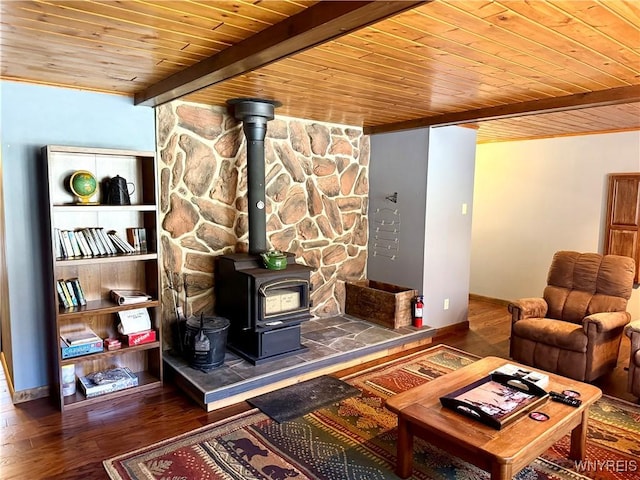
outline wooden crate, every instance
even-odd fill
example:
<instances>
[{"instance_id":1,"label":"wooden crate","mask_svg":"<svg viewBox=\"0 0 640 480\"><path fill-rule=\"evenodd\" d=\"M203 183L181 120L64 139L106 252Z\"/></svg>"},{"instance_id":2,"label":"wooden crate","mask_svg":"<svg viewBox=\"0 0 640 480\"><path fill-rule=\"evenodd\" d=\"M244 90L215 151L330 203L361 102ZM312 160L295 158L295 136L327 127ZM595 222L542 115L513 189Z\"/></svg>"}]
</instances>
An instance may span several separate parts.
<instances>
[{"instance_id":1,"label":"wooden crate","mask_svg":"<svg viewBox=\"0 0 640 480\"><path fill-rule=\"evenodd\" d=\"M417 294L416 290L372 280L360 280L362 281L346 282L345 313L390 328L397 328L412 325L412 300Z\"/></svg>"}]
</instances>

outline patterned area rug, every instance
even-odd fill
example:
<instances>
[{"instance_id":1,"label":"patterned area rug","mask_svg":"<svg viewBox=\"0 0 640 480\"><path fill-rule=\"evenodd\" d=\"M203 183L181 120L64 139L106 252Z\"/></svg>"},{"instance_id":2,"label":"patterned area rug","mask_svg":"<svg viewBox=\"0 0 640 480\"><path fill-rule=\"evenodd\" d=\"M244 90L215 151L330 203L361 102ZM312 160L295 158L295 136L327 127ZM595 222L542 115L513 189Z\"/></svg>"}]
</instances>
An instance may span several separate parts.
<instances>
[{"instance_id":1,"label":"patterned area rug","mask_svg":"<svg viewBox=\"0 0 640 480\"><path fill-rule=\"evenodd\" d=\"M284 480L288 478L323 480L386 480L398 478L394 473L397 431L397 417L384 408L384 400L390 396L421 384L477 360L476 356L445 346L438 346L342 379L361 390L361 394L291 421L278 423L256 410L105 461L104 465L110 477L115 480L169 479L192 480ZM604 397L591 408L586 461L579 463L568 460L569 436L562 439L515 477L519 480L550 479L640 479L640 407L609 397ZM416 438L414 445L414 479L489 479L489 474Z\"/></svg>"}]
</instances>

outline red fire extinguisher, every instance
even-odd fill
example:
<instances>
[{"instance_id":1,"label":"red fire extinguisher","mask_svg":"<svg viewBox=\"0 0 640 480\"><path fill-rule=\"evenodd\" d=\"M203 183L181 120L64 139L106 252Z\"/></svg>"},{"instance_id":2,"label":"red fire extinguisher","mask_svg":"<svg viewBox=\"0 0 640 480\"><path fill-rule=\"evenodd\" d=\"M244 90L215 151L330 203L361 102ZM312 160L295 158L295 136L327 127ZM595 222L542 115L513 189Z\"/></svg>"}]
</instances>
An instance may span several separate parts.
<instances>
[{"instance_id":1,"label":"red fire extinguisher","mask_svg":"<svg viewBox=\"0 0 640 480\"><path fill-rule=\"evenodd\" d=\"M413 313L413 326L419 328L423 327L423 298L424 297L420 296L415 297Z\"/></svg>"}]
</instances>

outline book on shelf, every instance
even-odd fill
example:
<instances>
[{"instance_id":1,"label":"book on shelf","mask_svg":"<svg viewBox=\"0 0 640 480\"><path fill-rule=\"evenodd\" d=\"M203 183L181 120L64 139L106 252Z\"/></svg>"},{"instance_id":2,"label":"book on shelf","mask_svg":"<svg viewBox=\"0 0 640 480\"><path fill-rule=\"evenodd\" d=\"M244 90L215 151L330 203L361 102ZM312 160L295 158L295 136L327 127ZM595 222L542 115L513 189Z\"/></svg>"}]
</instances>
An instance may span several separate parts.
<instances>
[{"instance_id":1,"label":"book on shelf","mask_svg":"<svg viewBox=\"0 0 640 480\"><path fill-rule=\"evenodd\" d=\"M75 307L79 305L79 303L77 297L76 297L74 289L70 281L66 280L65 283L68 292L71 299L71 305Z\"/></svg>"},{"instance_id":2,"label":"book on shelf","mask_svg":"<svg viewBox=\"0 0 640 480\"><path fill-rule=\"evenodd\" d=\"M127 367L117 367L102 371L93 372L78 378L80 388L85 397L90 398L137 386L138 384L138 377Z\"/></svg>"},{"instance_id":3,"label":"book on shelf","mask_svg":"<svg viewBox=\"0 0 640 480\"><path fill-rule=\"evenodd\" d=\"M100 255L107 255L108 251L103 242L96 228L89 228L88 230L90 234L91 234L98 249Z\"/></svg>"},{"instance_id":4,"label":"book on shelf","mask_svg":"<svg viewBox=\"0 0 640 480\"><path fill-rule=\"evenodd\" d=\"M69 346L96 342L102 340L93 330L85 326L80 327L67 329L62 331L60 335L61 337Z\"/></svg>"},{"instance_id":5,"label":"book on shelf","mask_svg":"<svg viewBox=\"0 0 640 480\"><path fill-rule=\"evenodd\" d=\"M92 342L72 345L67 344L61 336L60 341L61 355L62 359L66 359L90 354L103 352L104 348L102 339L99 339Z\"/></svg>"},{"instance_id":6,"label":"book on shelf","mask_svg":"<svg viewBox=\"0 0 640 480\"><path fill-rule=\"evenodd\" d=\"M90 232L88 228L84 228L79 230L79 232L84 238L93 256L100 256L100 251L96 245L95 240L93 236Z\"/></svg>"},{"instance_id":7,"label":"book on shelf","mask_svg":"<svg viewBox=\"0 0 640 480\"><path fill-rule=\"evenodd\" d=\"M123 239L113 230L106 231L103 227L85 227L72 230L55 229L55 244L56 258L63 259L86 258L120 254L120 253L147 253L147 232L145 228L131 227L126 229L127 240Z\"/></svg>"},{"instance_id":8,"label":"book on shelf","mask_svg":"<svg viewBox=\"0 0 640 480\"><path fill-rule=\"evenodd\" d=\"M76 257L81 257L82 255L76 238L74 232L70 230L66 230L65 232L68 237L73 252L73 256Z\"/></svg>"},{"instance_id":9,"label":"book on shelf","mask_svg":"<svg viewBox=\"0 0 640 480\"><path fill-rule=\"evenodd\" d=\"M63 253L60 235L60 229L58 228L54 228L54 243L55 255L57 259L63 258Z\"/></svg>"},{"instance_id":10,"label":"book on shelf","mask_svg":"<svg viewBox=\"0 0 640 480\"><path fill-rule=\"evenodd\" d=\"M112 253L109 244L107 244L101 233L101 228L95 227L91 229L93 233L97 243L103 255L109 255Z\"/></svg>"},{"instance_id":11,"label":"book on shelf","mask_svg":"<svg viewBox=\"0 0 640 480\"><path fill-rule=\"evenodd\" d=\"M115 231L110 231L107 233L103 227L86 227L73 230L65 230L55 229L55 240L56 258L66 259L104 256L109 255L114 255L120 253L132 253L136 251L132 246L115 235Z\"/></svg>"},{"instance_id":12,"label":"book on shelf","mask_svg":"<svg viewBox=\"0 0 640 480\"><path fill-rule=\"evenodd\" d=\"M56 286L60 300L61 305L65 308L69 308L73 306L73 305L66 283L64 279L60 279L56 281Z\"/></svg>"},{"instance_id":13,"label":"book on shelf","mask_svg":"<svg viewBox=\"0 0 640 480\"><path fill-rule=\"evenodd\" d=\"M83 289L82 288L80 282L78 278L75 277L67 280L67 285L71 284L71 288L72 288L74 292L79 305L83 306L87 304Z\"/></svg>"},{"instance_id":14,"label":"book on shelf","mask_svg":"<svg viewBox=\"0 0 640 480\"><path fill-rule=\"evenodd\" d=\"M93 257L93 252L90 247L82 230L79 229L74 231L74 234L78 242L81 251L84 257Z\"/></svg>"},{"instance_id":15,"label":"book on shelf","mask_svg":"<svg viewBox=\"0 0 640 480\"><path fill-rule=\"evenodd\" d=\"M57 280L56 283L56 289L59 301L59 305L63 307L64 308L68 308L71 306L68 301L65 295L65 293L63 289L61 284L61 280Z\"/></svg>"},{"instance_id":16,"label":"book on shelf","mask_svg":"<svg viewBox=\"0 0 640 480\"><path fill-rule=\"evenodd\" d=\"M109 254L116 254L119 252L118 251L109 237L106 233L104 229L105 228L99 227L101 228L97 228L98 234L103 242L103 243Z\"/></svg>"},{"instance_id":17,"label":"book on shelf","mask_svg":"<svg viewBox=\"0 0 640 480\"><path fill-rule=\"evenodd\" d=\"M127 241L133 246L135 251L138 252L140 251L139 246L139 241L137 237L136 230L138 229L134 228L128 228L127 227L126 232Z\"/></svg>"},{"instance_id":18,"label":"book on shelf","mask_svg":"<svg viewBox=\"0 0 640 480\"><path fill-rule=\"evenodd\" d=\"M145 228L135 227L131 227L126 229L127 237L128 242L133 246L136 252L147 253L147 237Z\"/></svg>"},{"instance_id":19,"label":"book on shelf","mask_svg":"<svg viewBox=\"0 0 640 480\"><path fill-rule=\"evenodd\" d=\"M60 305L64 308L69 308L86 305L86 299L78 278L76 277L67 280L61 279L56 280L56 288Z\"/></svg>"},{"instance_id":20,"label":"book on shelf","mask_svg":"<svg viewBox=\"0 0 640 480\"><path fill-rule=\"evenodd\" d=\"M55 229L55 231L57 239L57 244L59 244L60 250L60 258L65 259L68 255L66 246L64 242L64 237L61 229Z\"/></svg>"},{"instance_id":21,"label":"book on shelf","mask_svg":"<svg viewBox=\"0 0 640 480\"><path fill-rule=\"evenodd\" d=\"M146 229L144 228L138 228L138 235L140 246L140 251L143 252L147 252L147 238Z\"/></svg>"},{"instance_id":22,"label":"book on shelf","mask_svg":"<svg viewBox=\"0 0 640 480\"><path fill-rule=\"evenodd\" d=\"M135 253L135 250L133 246L119 236L118 236L116 231L112 230L106 233L116 248L122 253Z\"/></svg>"},{"instance_id":23,"label":"book on shelf","mask_svg":"<svg viewBox=\"0 0 640 480\"><path fill-rule=\"evenodd\" d=\"M115 289L111 291L111 297L116 303L120 305L124 305L140 303L145 302L151 299L152 297L144 292L139 290Z\"/></svg>"},{"instance_id":24,"label":"book on shelf","mask_svg":"<svg viewBox=\"0 0 640 480\"><path fill-rule=\"evenodd\" d=\"M70 241L72 248L74 257L79 258L84 256L82 251L79 245L78 239L77 239L74 231L72 230L66 230L66 234L68 237Z\"/></svg>"},{"instance_id":25,"label":"book on shelf","mask_svg":"<svg viewBox=\"0 0 640 480\"><path fill-rule=\"evenodd\" d=\"M74 258L75 254L69 238L67 230L59 230L59 234L61 242L63 254L63 258Z\"/></svg>"}]
</instances>

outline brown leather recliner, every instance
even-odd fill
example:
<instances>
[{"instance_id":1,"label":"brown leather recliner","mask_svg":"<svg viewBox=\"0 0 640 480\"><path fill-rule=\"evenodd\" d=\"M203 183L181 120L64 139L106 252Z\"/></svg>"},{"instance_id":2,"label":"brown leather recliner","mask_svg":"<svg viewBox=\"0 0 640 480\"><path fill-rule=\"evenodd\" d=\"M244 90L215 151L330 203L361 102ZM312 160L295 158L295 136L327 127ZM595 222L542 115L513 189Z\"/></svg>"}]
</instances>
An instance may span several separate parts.
<instances>
[{"instance_id":1,"label":"brown leather recliner","mask_svg":"<svg viewBox=\"0 0 640 480\"><path fill-rule=\"evenodd\" d=\"M548 274L547 285L541 298L525 298L510 303L508 308L512 316L510 354L514 361L581 381L591 381L608 372L616 366L623 329L630 321L630 315L626 310L628 300L631 296L635 271L634 259L622 256L560 251L555 254Z\"/></svg>"},{"instance_id":2,"label":"brown leather recliner","mask_svg":"<svg viewBox=\"0 0 640 480\"><path fill-rule=\"evenodd\" d=\"M640 399L640 321L634 321L625 327L625 332L631 341L630 355L628 379L628 391Z\"/></svg>"}]
</instances>

